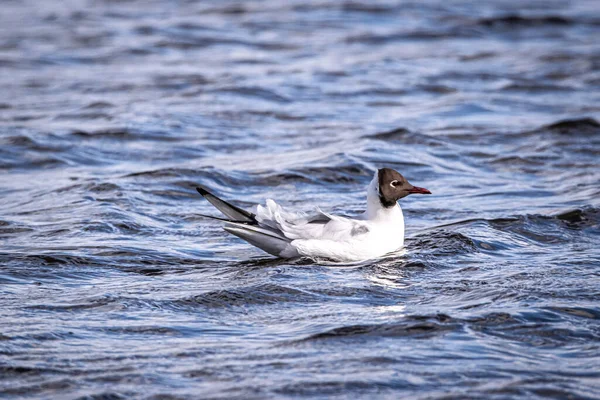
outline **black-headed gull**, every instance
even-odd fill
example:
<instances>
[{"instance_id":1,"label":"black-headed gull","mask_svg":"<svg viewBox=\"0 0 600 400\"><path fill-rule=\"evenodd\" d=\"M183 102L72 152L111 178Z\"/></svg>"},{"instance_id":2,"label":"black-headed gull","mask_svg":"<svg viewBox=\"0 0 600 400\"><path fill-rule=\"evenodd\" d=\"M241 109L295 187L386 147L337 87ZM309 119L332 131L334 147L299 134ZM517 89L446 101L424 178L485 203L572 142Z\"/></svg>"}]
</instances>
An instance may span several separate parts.
<instances>
[{"instance_id":1,"label":"black-headed gull","mask_svg":"<svg viewBox=\"0 0 600 400\"><path fill-rule=\"evenodd\" d=\"M221 199L202 188L198 187L197 191L228 218L208 217L225 221L224 229L230 233L271 254L283 258L306 257L331 259L337 261L361 261L379 257L402 248L404 241L404 220L402 211L397 201L411 194L431 194L429 190L411 185L402 175L393 169L383 168L377 171L368 188L366 212L355 218L337 216L324 212L317 208L315 215L288 212L269 198L264 206L258 205L256 214L241 209Z\"/></svg>"}]
</instances>

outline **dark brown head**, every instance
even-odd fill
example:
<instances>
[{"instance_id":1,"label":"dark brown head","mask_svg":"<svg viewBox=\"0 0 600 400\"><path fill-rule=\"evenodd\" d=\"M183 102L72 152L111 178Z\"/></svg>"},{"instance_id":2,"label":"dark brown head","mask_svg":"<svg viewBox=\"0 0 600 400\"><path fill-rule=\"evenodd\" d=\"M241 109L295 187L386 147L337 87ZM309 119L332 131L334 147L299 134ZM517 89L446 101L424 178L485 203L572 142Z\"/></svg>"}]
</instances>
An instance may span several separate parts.
<instances>
[{"instance_id":1,"label":"dark brown head","mask_svg":"<svg viewBox=\"0 0 600 400\"><path fill-rule=\"evenodd\" d=\"M414 186L407 181L401 174L394 170L389 168L383 168L378 170L379 198L383 207L391 207L395 206L397 201L402 198L414 193L423 194L431 194L431 192L424 188Z\"/></svg>"}]
</instances>

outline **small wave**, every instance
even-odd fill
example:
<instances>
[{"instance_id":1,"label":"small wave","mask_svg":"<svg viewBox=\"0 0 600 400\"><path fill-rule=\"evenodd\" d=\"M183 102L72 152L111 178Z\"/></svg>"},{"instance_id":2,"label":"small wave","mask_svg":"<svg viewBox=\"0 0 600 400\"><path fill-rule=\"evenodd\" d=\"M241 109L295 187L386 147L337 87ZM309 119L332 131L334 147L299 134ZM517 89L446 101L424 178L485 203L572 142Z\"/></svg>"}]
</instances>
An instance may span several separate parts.
<instances>
[{"instance_id":1,"label":"small wave","mask_svg":"<svg viewBox=\"0 0 600 400\"><path fill-rule=\"evenodd\" d=\"M114 104L109 102L103 101L97 101L89 103L85 107L84 105L84 109L101 109L114 108L115 106Z\"/></svg>"},{"instance_id":2,"label":"small wave","mask_svg":"<svg viewBox=\"0 0 600 400\"><path fill-rule=\"evenodd\" d=\"M432 316L413 316L405 317L402 321L395 323L355 325L344 326L311 335L297 342L302 342L329 339L352 338L365 336L380 337L403 337L428 338L433 336L447 333L454 330L460 329L460 325L450 317L442 314Z\"/></svg>"},{"instance_id":3,"label":"small wave","mask_svg":"<svg viewBox=\"0 0 600 400\"><path fill-rule=\"evenodd\" d=\"M175 37L168 35L155 41L151 46L161 49L192 50L202 49L213 46L221 46L228 45L274 51L279 50L293 50L298 48L295 45L283 42L259 41L255 41L233 38L229 38L222 36L216 37L208 35L203 36L189 35L181 37Z\"/></svg>"},{"instance_id":4,"label":"small wave","mask_svg":"<svg viewBox=\"0 0 600 400\"><path fill-rule=\"evenodd\" d=\"M499 313L492 313L480 317L470 318L465 320L470 329L487 335L499 337L535 346L553 347L579 342L600 341L600 336L591 329L582 328L571 326L557 327L555 323L559 322L561 317L555 314L541 309L519 314Z\"/></svg>"},{"instance_id":5,"label":"small wave","mask_svg":"<svg viewBox=\"0 0 600 400\"><path fill-rule=\"evenodd\" d=\"M196 86L202 86L206 85L211 82L203 75L202 74L190 74L159 74L154 76L153 79L155 83L157 88L171 90L178 90L185 89Z\"/></svg>"},{"instance_id":6,"label":"small wave","mask_svg":"<svg viewBox=\"0 0 600 400\"><path fill-rule=\"evenodd\" d=\"M261 117L271 117L277 120L284 121L301 121L306 120L305 116L301 115L278 111L268 110L249 110L246 112L250 115L255 115Z\"/></svg>"},{"instance_id":7,"label":"small wave","mask_svg":"<svg viewBox=\"0 0 600 400\"><path fill-rule=\"evenodd\" d=\"M562 321L561 315L541 309L526 313L516 314L494 312L475 317L459 318L441 314L431 316L427 315L414 315L403 317L401 321L390 323L379 324L349 325L331 329L308 336L292 343L300 343L310 341L351 339L359 337L401 337L419 339L428 338L453 332L478 332L486 335L500 337L514 341L536 346L563 346L573 342L600 341L600 336L590 328L581 328L567 325L562 328L557 328L556 324Z\"/></svg>"},{"instance_id":8,"label":"small wave","mask_svg":"<svg viewBox=\"0 0 600 400\"><path fill-rule=\"evenodd\" d=\"M224 88L218 89L217 92L222 93L231 93L249 97L254 97L272 102L281 103L290 103L293 101L287 97L270 90L258 87L245 87L235 86L237 87Z\"/></svg>"},{"instance_id":9,"label":"small wave","mask_svg":"<svg viewBox=\"0 0 600 400\"><path fill-rule=\"evenodd\" d=\"M439 229L425 234L423 234L407 239L407 244L412 249L421 253L425 253L433 255L463 254L468 253L477 252L478 248L477 243L467 236L461 233L449 231L445 229Z\"/></svg>"},{"instance_id":10,"label":"small wave","mask_svg":"<svg viewBox=\"0 0 600 400\"><path fill-rule=\"evenodd\" d=\"M35 232L35 229L22 223L3 220L0 220L0 238L7 238L13 236L18 236L27 233Z\"/></svg>"},{"instance_id":11,"label":"small wave","mask_svg":"<svg viewBox=\"0 0 600 400\"><path fill-rule=\"evenodd\" d=\"M391 130L370 135L362 136L366 138L390 142L396 142L404 144L420 144L435 147L443 146L444 142L440 139L435 137L411 131L405 128L400 127Z\"/></svg>"},{"instance_id":12,"label":"small wave","mask_svg":"<svg viewBox=\"0 0 600 400\"><path fill-rule=\"evenodd\" d=\"M225 171L217 168L209 167L205 167L196 169L182 168L173 168L169 167L155 170L138 171L124 175L120 178L133 178L137 180L146 180L159 181L163 187L166 182L181 188L188 188L193 191L194 187L200 185L206 186L210 188L217 187L221 190L227 191L240 186L248 186L248 182L257 183L250 174L244 172L234 171Z\"/></svg>"},{"instance_id":13,"label":"small wave","mask_svg":"<svg viewBox=\"0 0 600 400\"><path fill-rule=\"evenodd\" d=\"M111 139L132 141L137 140L175 141L180 139L175 137L169 132L157 130L138 130L130 128L115 127L113 128L108 128L88 131L80 129L71 131L70 135L85 139Z\"/></svg>"},{"instance_id":14,"label":"small wave","mask_svg":"<svg viewBox=\"0 0 600 400\"><path fill-rule=\"evenodd\" d=\"M554 306L548 308L549 310L565 314L569 316L574 316L580 318L591 319L596 320L600 320L600 309L596 308L574 307Z\"/></svg>"},{"instance_id":15,"label":"small wave","mask_svg":"<svg viewBox=\"0 0 600 400\"><path fill-rule=\"evenodd\" d=\"M96 264L92 258L81 256L76 256L65 254L38 254L40 255L28 254L24 255L18 254L0 254L1 255L15 261L17 260L28 264L46 266L84 265L94 265Z\"/></svg>"},{"instance_id":16,"label":"small wave","mask_svg":"<svg viewBox=\"0 0 600 400\"><path fill-rule=\"evenodd\" d=\"M107 333L121 335L121 334L130 335L148 335L171 336L184 336L183 332L179 329L174 328L170 327L152 326L113 326L109 327L102 328L99 330Z\"/></svg>"},{"instance_id":17,"label":"small wave","mask_svg":"<svg viewBox=\"0 0 600 400\"><path fill-rule=\"evenodd\" d=\"M202 171L180 168L161 168L163 169L144 171L136 172L127 174L122 177L137 177L153 179L156 178L173 177L190 176L195 175L202 172Z\"/></svg>"},{"instance_id":18,"label":"small wave","mask_svg":"<svg viewBox=\"0 0 600 400\"><path fill-rule=\"evenodd\" d=\"M52 153L67 150L70 148L69 144L64 142L60 137L51 134L47 135L39 135L27 130L21 130L20 132L2 137L0 137L0 143L5 149L5 151L15 153L25 150L41 153Z\"/></svg>"},{"instance_id":19,"label":"small wave","mask_svg":"<svg viewBox=\"0 0 600 400\"><path fill-rule=\"evenodd\" d=\"M483 224L504 234L515 235L522 239L542 246L569 242L578 236L572 231L591 228L597 228L600 224L600 210L592 207L567 211L554 215L541 215L537 214L488 219L470 219L430 228L430 232L419 234L414 237L406 239L408 244L421 251L431 251L435 254L460 253L484 250L504 249L506 244L499 247L500 243L487 242L485 238L472 239L462 233L457 233L455 229ZM476 231L480 236L483 232L479 226ZM491 235L498 239L498 235Z\"/></svg>"},{"instance_id":20,"label":"small wave","mask_svg":"<svg viewBox=\"0 0 600 400\"><path fill-rule=\"evenodd\" d=\"M372 176L373 172L361 164L357 163L353 163L351 164L342 164L332 168L327 166L319 167L306 166L291 170L292 173L299 174L302 180L307 178L316 183L333 183L337 184L360 183L364 182L364 178Z\"/></svg>"},{"instance_id":21,"label":"small wave","mask_svg":"<svg viewBox=\"0 0 600 400\"><path fill-rule=\"evenodd\" d=\"M526 16L515 14L508 14L510 15L499 16L479 19L476 24L484 27L493 28L525 28L551 26L568 26L577 23L576 21L570 18L558 15L536 16Z\"/></svg>"},{"instance_id":22,"label":"small wave","mask_svg":"<svg viewBox=\"0 0 600 400\"><path fill-rule=\"evenodd\" d=\"M554 243L557 241L564 241L569 239L570 229L577 228L581 229L591 227L597 227L600 222L600 210L592 207L564 212L554 215L532 215L520 216L512 218L502 218L492 219L487 221L492 227L506 231L509 231L523 235L542 243Z\"/></svg>"},{"instance_id":23,"label":"small wave","mask_svg":"<svg viewBox=\"0 0 600 400\"><path fill-rule=\"evenodd\" d=\"M279 304L285 302L316 302L321 296L309 292L283 286L271 284L261 284L259 285L238 288L213 291L197 295L192 297L174 301L173 304L177 306L211 308L244 307L254 305L258 305Z\"/></svg>"},{"instance_id":24,"label":"small wave","mask_svg":"<svg viewBox=\"0 0 600 400\"><path fill-rule=\"evenodd\" d=\"M372 14L377 14L388 13L396 11L396 9L393 5L370 3L363 3L355 1L344 1L341 7L343 12L350 12Z\"/></svg>"},{"instance_id":25,"label":"small wave","mask_svg":"<svg viewBox=\"0 0 600 400\"><path fill-rule=\"evenodd\" d=\"M533 132L548 132L557 133L563 135L581 135L588 136L600 134L600 123L592 118L583 118L579 119L571 119L563 120L541 127Z\"/></svg>"},{"instance_id":26,"label":"small wave","mask_svg":"<svg viewBox=\"0 0 600 400\"><path fill-rule=\"evenodd\" d=\"M320 167L308 165L296 168L278 170L277 172L271 170L256 172L226 171L214 168L205 168L196 170L188 169L170 168L132 173L124 176L124 178L161 178L184 177L189 178L185 181L172 181L176 186L193 188L199 184L212 188L217 188L225 192L231 192L234 188L242 186L269 187L285 184L307 183L320 184L338 183L342 184L353 183L364 183L366 177L371 177L373 172L360 163L339 164L334 168L327 166Z\"/></svg>"},{"instance_id":27,"label":"small wave","mask_svg":"<svg viewBox=\"0 0 600 400\"><path fill-rule=\"evenodd\" d=\"M569 227L599 227L600 221L600 209L591 207L588 208L578 209L563 212L555 215L555 219L556 218L567 223Z\"/></svg>"},{"instance_id":28,"label":"small wave","mask_svg":"<svg viewBox=\"0 0 600 400\"><path fill-rule=\"evenodd\" d=\"M25 307L26 309L33 310L53 312L74 312L105 307L110 305L110 308L119 308L117 299L109 296L103 296L105 297L91 299L81 300L77 303L65 304L46 304L34 305Z\"/></svg>"},{"instance_id":29,"label":"small wave","mask_svg":"<svg viewBox=\"0 0 600 400\"><path fill-rule=\"evenodd\" d=\"M540 92L545 92L543 93L552 92L566 92L575 90L575 88L569 86L559 85L553 85L541 83L512 83L508 84L501 88L501 90L506 91L514 91L533 92L531 93Z\"/></svg>"},{"instance_id":30,"label":"small wave","mask_svg":"<svg viewBox=\"0 0 600 400\"><path fill-rule=\"evenodd\" d=\"M4 378L14 377L23 378L26 376L37 376L45 374L57 374L66 372L63 370L52 368L44 368L27 366L11 365L2 365L0 368L0 375Z\"/></svg>"}]
</instances>

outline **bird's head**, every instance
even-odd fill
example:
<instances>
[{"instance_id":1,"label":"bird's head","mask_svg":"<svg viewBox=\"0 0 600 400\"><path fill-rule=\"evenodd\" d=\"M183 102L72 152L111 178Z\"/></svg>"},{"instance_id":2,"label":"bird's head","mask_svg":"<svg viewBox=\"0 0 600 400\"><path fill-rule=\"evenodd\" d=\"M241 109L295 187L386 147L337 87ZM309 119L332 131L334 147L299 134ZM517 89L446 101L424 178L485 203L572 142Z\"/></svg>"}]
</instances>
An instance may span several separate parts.
<instances>
[{"instance_id":1,"label":"bird's head","mask_svg":"<svg viewBox=\"0 0 600 400\"><path fill-rule=\"evenodd\" d=\"M391 207L395 205L398 200L407 196L410 194L431 194L430 190L420 187L414 186L407 181L401 174L394 170L389 168L382 168L378 170L378 192L381 203L384 207Z\"/></svg>"}]
</instances>

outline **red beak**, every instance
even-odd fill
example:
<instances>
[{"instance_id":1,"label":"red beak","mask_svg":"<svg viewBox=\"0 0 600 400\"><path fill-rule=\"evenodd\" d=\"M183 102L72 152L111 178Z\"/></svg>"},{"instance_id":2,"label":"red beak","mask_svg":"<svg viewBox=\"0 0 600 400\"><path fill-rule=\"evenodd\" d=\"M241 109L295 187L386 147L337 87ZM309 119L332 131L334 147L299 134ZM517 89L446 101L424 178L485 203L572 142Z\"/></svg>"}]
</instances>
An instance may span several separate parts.
<instances>
[{"instance_id":1,"label":"red beak","mask_svg":"<svg viewBox=\"0 0 600 400\"><path fill-rule=\"evenodd\" d=\"M413 188L409 190L409 193L412 194L431 194L431 192L427 189L419 187L413 186Z\"/></svg>"}]
</instances>

